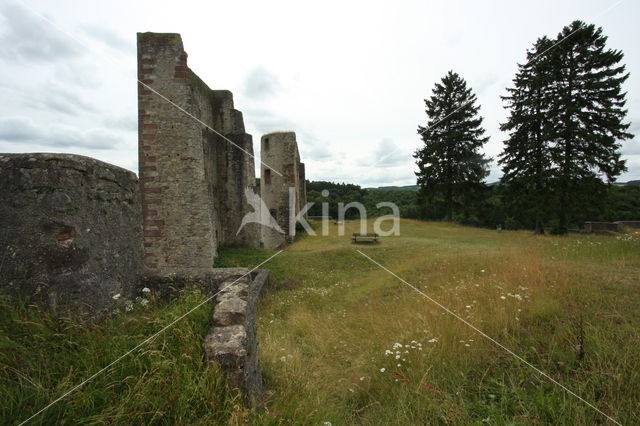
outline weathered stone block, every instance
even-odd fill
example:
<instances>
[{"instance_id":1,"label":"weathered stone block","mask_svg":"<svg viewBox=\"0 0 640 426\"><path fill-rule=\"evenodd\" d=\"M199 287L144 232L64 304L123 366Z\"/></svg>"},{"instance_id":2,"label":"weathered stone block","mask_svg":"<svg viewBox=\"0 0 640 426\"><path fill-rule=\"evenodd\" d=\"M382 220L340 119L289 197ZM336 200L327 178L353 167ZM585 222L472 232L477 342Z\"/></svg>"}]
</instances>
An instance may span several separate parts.
<instances>
[{"instance_id":1,"label":"weathered stone block","mask_svg":"<svg viewBox=\"0 0 640 426\"><path fill-rule=\"evenodd\" d=\"M65 154L0 154L0 290L45 303L55 312L61 314L69 312L95 318L108 311L114 304L113 295L129 293L139 281L142 247L141 208L136 175L130 171L87 157Z\"/></svg>"}]
</instances>

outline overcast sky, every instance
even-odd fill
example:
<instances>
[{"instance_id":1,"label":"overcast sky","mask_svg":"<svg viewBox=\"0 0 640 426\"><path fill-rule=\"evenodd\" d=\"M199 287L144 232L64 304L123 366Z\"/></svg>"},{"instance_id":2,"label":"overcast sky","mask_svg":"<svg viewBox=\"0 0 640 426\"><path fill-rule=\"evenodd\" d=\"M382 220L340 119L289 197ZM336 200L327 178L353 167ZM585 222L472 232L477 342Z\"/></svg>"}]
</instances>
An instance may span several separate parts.
<instances>
[{"instance_id":1,"label":"overcast sky","mask_svg":"<svg viewBox=\"0 0 640 426\"><path fill-rule=\"evenodd\" d=\"M505 136L497 129L507 116L501 100L527 50L540 35L554 36L576 18L603 27L610 48L622 50L630 77L626 83L628 116L635 139L624 143L622 151L629 170L617 180L640 179L640 25L640 3L636 1L509 1L393 2L215 1L211 2L107 1L0 1L0 152L66 152L87 155L137 171L136 32L176 32L182 34L189 65L212 89L228 89L234 93L236 108L243 112L247 131L254 135L254 149L258 152L260 135L275 130L295 130L308 179L347 182L368 186L415 184L413 152L421 145L416 126L425 124L424 99L429 96L434 85L449 69L458 72L477 94L489 139L484 151L494 159L501 150ZM488 182L498 180L501 174L494 161Z\"/></svg>"}]
</instances>

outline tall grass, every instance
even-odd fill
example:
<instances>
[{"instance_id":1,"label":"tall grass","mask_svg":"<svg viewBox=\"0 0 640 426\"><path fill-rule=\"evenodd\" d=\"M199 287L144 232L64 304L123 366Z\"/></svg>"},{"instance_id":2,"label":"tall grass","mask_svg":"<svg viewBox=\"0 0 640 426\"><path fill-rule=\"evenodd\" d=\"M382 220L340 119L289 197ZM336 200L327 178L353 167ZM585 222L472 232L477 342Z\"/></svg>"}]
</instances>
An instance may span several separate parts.
<instances>
[{"instance_id":1,"label":"tall grass","mask_svg":"<svg viewBox=\"0 0 640 426\"><path fill-rule=\"evenodd\" d=\"M219 424L246 417L248 413L241 405L237 395L227 390L219 372L214 368L204 368L202 345L209 324L210 308L203 306L154 340L128 356L33 419L29 424ZM167 304L153 303L143 307L139 305L132 311L115 315L100 324L85 325L69 320L52 318L37 307L17 304L3 297L0 301L0 425L16 424L25 420L122 355L203 300L205 296L193 288L183 292L177 301Z\"/></svg>"},{"instance_id":2,"label":"tall grass","mask_svg":"<svg viewBox=\"0 0 640 426\"><path fill-rule=\"evenodd\" d=\"M356 251L362 251L624 424L640 424L640 309L640 235L602 236L536 237L527 232L500 232L442 223L429 223L404 220L399 237L384 237L379 244L353 245L347 235L357 231L357 223L347 222L346 236L339 237L333 224L329 236L303 237L266 265L272 272L272 284L260 306L258 328L267 399L263 411L243 409L237 394L226 388L219 371L204 366L202 344L210 319L210 307L206 305L36 418L31 424L392 424L603 424L606 419L380 268ZM35 307L0 301L0 424L17 424L200 302L205 296L190 288L170 303L154 302L89 326L52 318ZM230 247L222 250L217 266L256 266L275 251Z\"/></svg>"},{"instance_id":3,"label":"tall grass","mask_svg":"<svg viewBox=\"0 0 640 426\"><path fill-rule=\"evenodd\" d=\"M306 424L427 424L435 423L554 424L600 424L607 419L531 369L357 253L359 249L615 418L629 425L640 422L640 351L638 339L640 290L640 240L624 240L606 236L536 237L527 232L500 232L445 224L402 221L402 236L383 238L379 245L352 245L348 237L332 236L302 239L268 265L276 272L277 284L261 305L259 328L263 367L270 391L269 414L273 420ZM229 263L244 264L256 251L235 249L224 254ZM347 223L347 236L356 225Z\"/></svg>"}]
</instances>

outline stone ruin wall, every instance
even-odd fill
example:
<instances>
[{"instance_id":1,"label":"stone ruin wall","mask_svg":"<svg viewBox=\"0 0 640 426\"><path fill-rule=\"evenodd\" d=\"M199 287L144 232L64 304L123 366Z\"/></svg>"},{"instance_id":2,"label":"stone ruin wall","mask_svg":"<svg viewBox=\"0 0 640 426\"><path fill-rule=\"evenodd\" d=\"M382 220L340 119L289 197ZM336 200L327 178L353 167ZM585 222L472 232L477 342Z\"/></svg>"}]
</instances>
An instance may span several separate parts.
<instances>
[{"instance_id":1,"label":"stone ruin wall","mask_svg":"<svg viewBox=\"0 0 640 426\"><path fill-rule=\"evenodd\" d=\"M224 244L272 247L291 240L280 233L277 237L263 232L267 228L255 223L246 224L238 234L244 215L254 211L244 193L255 193L255 172L252 137L245 132L242 113L235 109L231 91L211 90L187 65L187 55L178 34L138 33L138 78L142 83L138 87L139 129L139 165L144 237L144 260L149 286L167 279L194 278L216 294L212 325L204 345L207 362L215 362L226 372L231 385L242 390L248 403L256 406L262 398L262 382L259 367L255 317L258 297L268 281L268 271L246 276L248 270L232 272L225 280L217 276L222 269L212 269L218 247ZM269 209L277 210L280 225L287 234L289 229L288 186L295 187L297 198L294 208L296 215L306 195L304 188L304 169L301 165L294 133L274 134L274 151L262 150L263 161L272 161L274 167L283 171L284 179L276 185L261 185L261 193Z\"/></svg>"},{"instance_id":2,"label":"stone ruin wall","mask_svg":"<svg viewBox=\"0 0 640 426\"><path fill-rule=\"evenodd\" d=\"M87 157L67 154L0 154L0 290L47 306L56 314L98 318L112 309L115 303L114 296L120 293L123 298L130 296L140 277L142 247L141 206L136 175L128 170Z\"/></svg>"},{"instance_id":3,"label":"stone ruin wall","mask_svg":"<svg viewBox=\"0 0 640 426\"><path fill-rule=\"evenodd\" d=\"M245 189L255 187L252 137L245 132L242 113L234 108L231 91L212 90L187 66L187 57L179 34L138 33L138 79L146 85L138 84L139 121L139 160L140 186L143 206L144 258L146 268L152 272L194 272L211 269L219 246L223 244L238 244L258 246L260 237L258 225L248 225L236 236L243 215L250 210L244 195Z\"/></svg>"},{"instance_id":4,"label":"stone ruin wall","mask_svg":"<svg viewBox=\"0 0 640 426\"><path fill-rule=\"evenodd\" d=\"M260 191L261 196L270 213L284 232L283 234L271 228L262 227L262 244L264 248L281 248L285 243L290 243L295 235L295 228L291 229L290 215L296 216L306 204L305 173L304 165L300 160L295 132L272 132L261 137L261 168ZM295 200L293 204L294 212L290 211L290 188L295 188Z\"/></svg>"}]
</instances>

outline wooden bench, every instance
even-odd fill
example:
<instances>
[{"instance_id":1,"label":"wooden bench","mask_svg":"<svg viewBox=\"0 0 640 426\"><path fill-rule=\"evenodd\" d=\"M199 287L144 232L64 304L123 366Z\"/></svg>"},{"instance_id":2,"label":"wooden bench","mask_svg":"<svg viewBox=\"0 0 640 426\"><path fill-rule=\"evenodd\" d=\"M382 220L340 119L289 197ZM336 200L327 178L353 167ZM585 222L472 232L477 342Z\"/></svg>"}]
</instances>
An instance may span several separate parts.
<instances>
[{"instance_id":1,"label":"wooden bench","mask_svg":"<svg viewBox=\"0 0 640 426\"><path fill-rule=\"evenodd\" d=\"M307 219L310 220L317 220L321 221L326 220L332 221L334 219L330 216L307 216Z\"/></svg>"},{"instance_id":2,"label":"wooden bench","mask_svg":"<svg viewBox=\"0 0 640 426\"><path fill-rule=\"evenodd\" d=\"M353 243L357 243L358 241L362 241L377 242L378 240L378 234L374 233L353 233L351 239Z\"/></svg>"}]
</instances>

